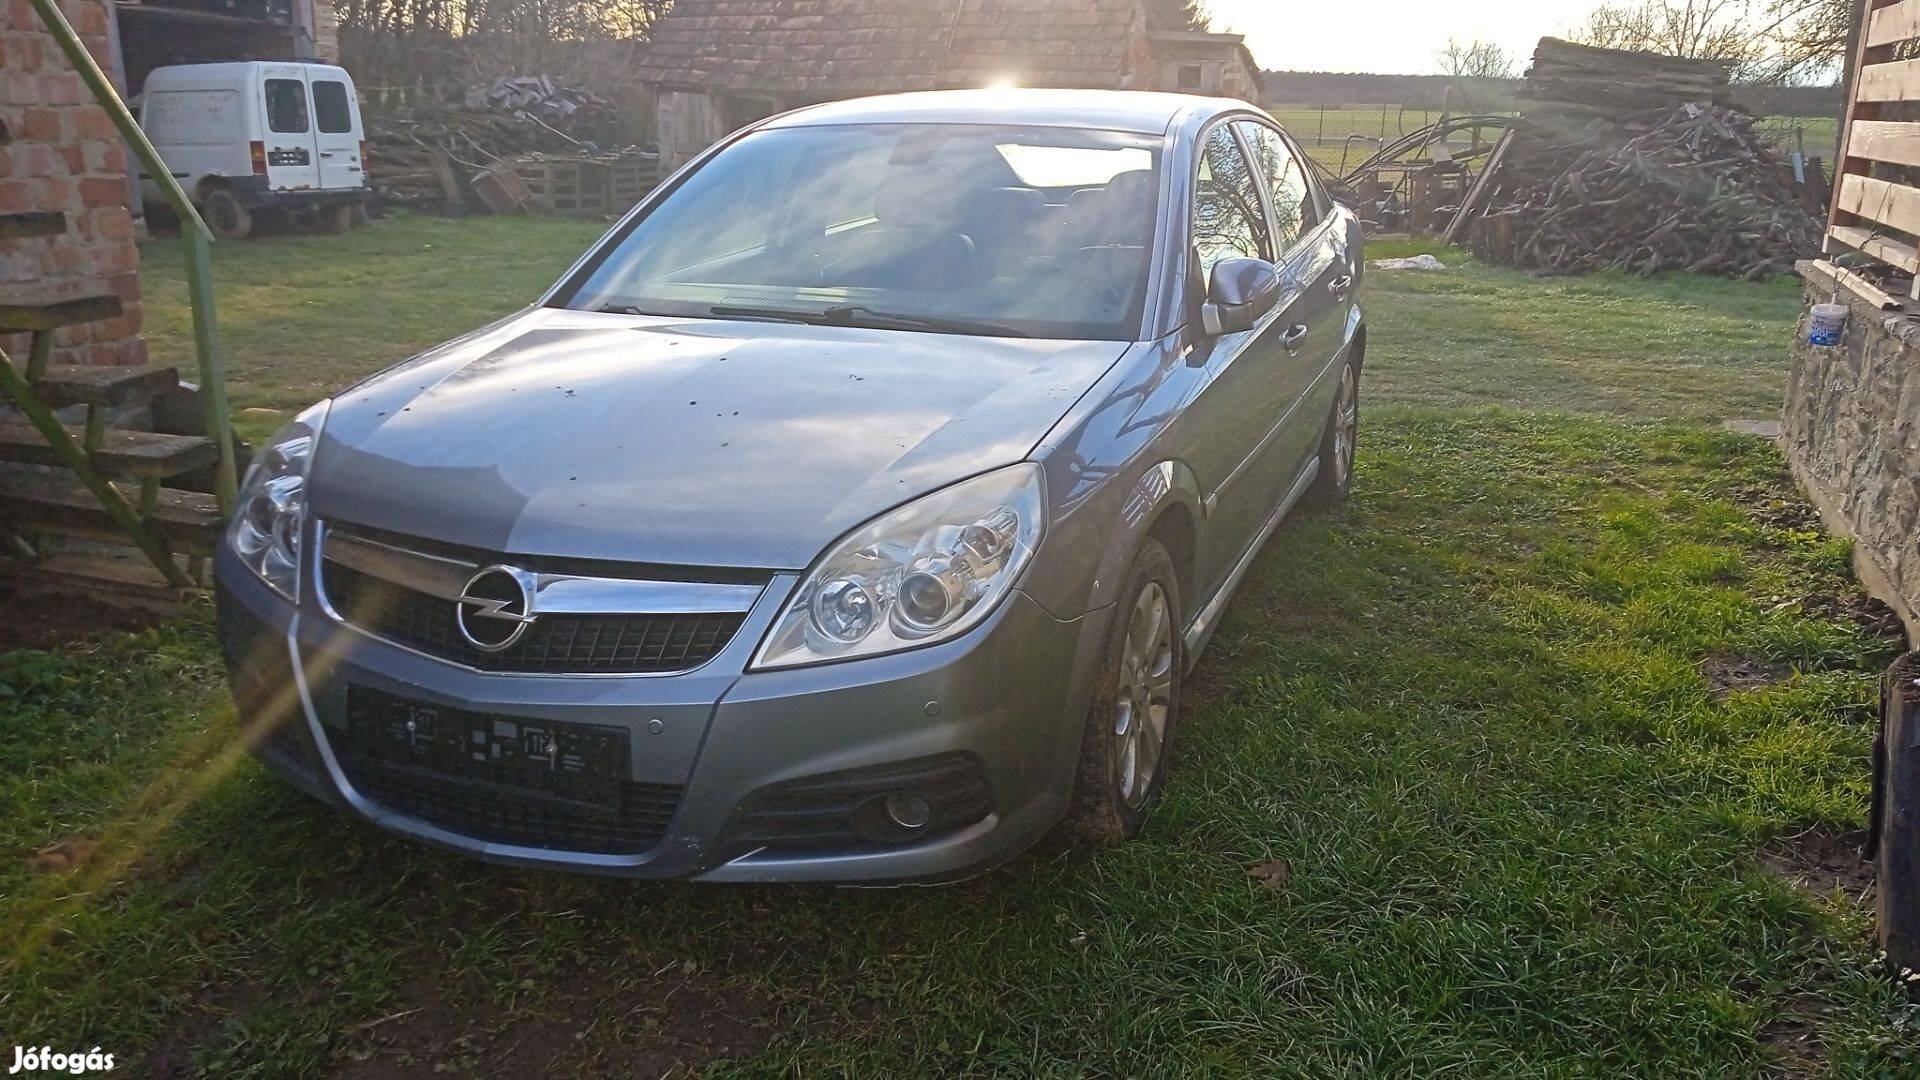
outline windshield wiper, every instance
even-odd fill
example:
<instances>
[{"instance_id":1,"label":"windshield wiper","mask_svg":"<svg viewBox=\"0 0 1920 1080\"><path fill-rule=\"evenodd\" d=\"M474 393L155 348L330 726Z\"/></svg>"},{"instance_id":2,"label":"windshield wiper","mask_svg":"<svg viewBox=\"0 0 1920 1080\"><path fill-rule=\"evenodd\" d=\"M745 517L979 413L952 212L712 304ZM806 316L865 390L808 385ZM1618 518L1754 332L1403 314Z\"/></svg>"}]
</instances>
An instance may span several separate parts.
<instances>
[{"instance_id":1,"label":"windshield wiper","mask_svg":"<svg viewBox=\"0 0 1920 1080\"><path fill-rule=\"evenodd\" d=\"M604 313L639 316L649 314L635 305L607 304L594 309L599 313Z\"/></svg>"},{"instance_id":2,"label":"windshield wiper","mask_svg":"<svg viewBox=\"0 0 1920 1080\"><path fill-rule=\"evenodd\" d=\"M839 305L821 309L789 309L748 305L723 305L712 306L709 311L714 317L794 322L813 325L914 330L979 336L1030 337L1026 332L1002 324L966 319L884 312L862 305Z\"/></svg>"}]
</instances>

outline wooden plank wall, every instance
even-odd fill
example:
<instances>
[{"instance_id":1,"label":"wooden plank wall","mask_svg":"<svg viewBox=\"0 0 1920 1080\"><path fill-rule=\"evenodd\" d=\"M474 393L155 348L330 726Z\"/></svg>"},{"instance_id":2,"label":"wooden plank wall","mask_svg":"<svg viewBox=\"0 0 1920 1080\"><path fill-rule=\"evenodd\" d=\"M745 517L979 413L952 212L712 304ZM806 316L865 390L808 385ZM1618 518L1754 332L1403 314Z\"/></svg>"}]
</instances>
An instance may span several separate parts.
<instances>
[{"instance_id":1,"label":"wooden plank wall","mask_svg":"<svg viewBox=\"0 0 1920 1080\"><path fill-rule=\"evenodd\" d=\"M1920 0L1861 0L1865 7L1862 35L1844 123L1826 247L1829 253L1856 250L1916 277L1911 296L1920 301L1920 249L1913 238L1920 237L1920 189L1873 177L1874 164L1920 167L1920 122L1886 119L1888 104L1920 102L1920 60L1899 60L1901 44L1920 38Z\"/></svg>"}]
</instances>

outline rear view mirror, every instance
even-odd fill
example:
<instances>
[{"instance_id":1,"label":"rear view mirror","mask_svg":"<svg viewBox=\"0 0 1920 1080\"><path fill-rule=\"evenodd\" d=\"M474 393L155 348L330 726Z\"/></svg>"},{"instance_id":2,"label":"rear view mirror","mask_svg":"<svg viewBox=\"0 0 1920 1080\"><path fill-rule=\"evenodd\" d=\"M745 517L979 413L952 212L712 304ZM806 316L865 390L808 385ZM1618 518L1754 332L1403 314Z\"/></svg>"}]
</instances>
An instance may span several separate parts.
<instances>
[{"instance_id":1,"label":"rear view mirror","mask_svg":"<svg viewBox=\"0 0 1920 1080\"><path fill-rule=\"evenodd\" d=\"M1216 264L1211 273L1206 302L1202 310L1203 328L1208 335L1217 336L1251 330L1277 303L1283 286L1278 267L1264 260L1251 258L1233 258Z\"/></svg>"}]
</instances>

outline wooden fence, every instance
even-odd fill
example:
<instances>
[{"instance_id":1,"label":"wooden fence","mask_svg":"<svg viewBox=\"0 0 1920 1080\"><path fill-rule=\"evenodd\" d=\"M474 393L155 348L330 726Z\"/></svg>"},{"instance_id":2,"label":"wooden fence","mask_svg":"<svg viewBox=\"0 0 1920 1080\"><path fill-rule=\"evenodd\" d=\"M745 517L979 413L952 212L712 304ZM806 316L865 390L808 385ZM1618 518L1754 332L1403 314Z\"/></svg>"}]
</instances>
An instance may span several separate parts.
<instances>
[{"instance_id":1,"label":"wooden fence","mask_svg":"<svg viewBox=\"0 0 1920 1080\"><path fill-rule=\"evenodd\" d=\"M1863 0L1865 11L1840 146L1826 248L1829 255L1855 250L1915 278L1908 295L1920 301L1920 189L1911 180L1920 177L1920 58L1920 0Z\"/></svg>"}]
</instances>

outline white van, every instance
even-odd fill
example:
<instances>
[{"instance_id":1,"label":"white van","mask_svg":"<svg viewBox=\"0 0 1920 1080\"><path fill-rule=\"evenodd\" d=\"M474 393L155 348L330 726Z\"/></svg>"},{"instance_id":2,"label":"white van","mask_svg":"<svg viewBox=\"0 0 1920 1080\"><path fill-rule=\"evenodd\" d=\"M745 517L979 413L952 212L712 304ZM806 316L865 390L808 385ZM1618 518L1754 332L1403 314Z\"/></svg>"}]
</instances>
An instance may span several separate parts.
<instances>
[{"instance_id":1,"label":"white van","mask_svg":"<svg viewBox=\"0 0 1920 1080\"><path fill-rule=\"evenodd\" d=\"M328 230L345 229L361 216L370 191L365 171L365 141L356 92L349 74L340 67L312 63L251 61L166 66L150 72L144 85L140 112L142 128L217 236L237 239L250 233L256 211L282 211ZM158 186L142 174L146 199L165 203Z\"/></svg>"}]
</instances>

